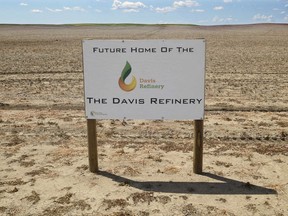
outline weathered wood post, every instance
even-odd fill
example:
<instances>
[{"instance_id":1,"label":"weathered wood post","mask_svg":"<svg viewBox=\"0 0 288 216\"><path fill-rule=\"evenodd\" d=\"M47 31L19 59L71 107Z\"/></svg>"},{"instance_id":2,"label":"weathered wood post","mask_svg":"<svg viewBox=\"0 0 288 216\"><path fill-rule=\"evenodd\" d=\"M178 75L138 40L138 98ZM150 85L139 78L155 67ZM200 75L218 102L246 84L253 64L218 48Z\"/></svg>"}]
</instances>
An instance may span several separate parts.
<instances>
[{"instance_id":1,"label":"weathered wood post","mask_svg":"<svg viewBox=\"0 0 288 216\"><path fill-rule=\"evenodd\" d=\"M194 147L193 152L194 150L193 165L193 172L196 174L202 174L203 160L203 129L204 121L202 120L195 120L194 123Z\"/></svg>"},{"instance_id":2,"label":"weathered wood post","mask_svg":"<svg viewBox=\"0 0 288 216\"><path fill-rule=\"evenodd\" d=\"M98 161L97 142L97 137L96 124L96 120L94 119L87 119L88 140L88 148L89 166L89 170L94 173L95 173L99 170L98 167Z\"/></svg>"}]
</instances>

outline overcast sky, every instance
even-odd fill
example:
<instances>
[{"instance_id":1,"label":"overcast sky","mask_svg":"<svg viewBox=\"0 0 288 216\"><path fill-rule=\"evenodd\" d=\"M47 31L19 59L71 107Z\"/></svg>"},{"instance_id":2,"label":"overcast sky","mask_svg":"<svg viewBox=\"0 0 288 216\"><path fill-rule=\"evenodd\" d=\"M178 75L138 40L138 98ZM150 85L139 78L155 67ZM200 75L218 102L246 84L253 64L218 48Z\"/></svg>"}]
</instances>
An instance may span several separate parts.
<instances>
[{"instance_id":1,"label":"overcast sky","mask_svg":"<svg viewBox=\"0 0 288 216\"><path fill-rule=\"evenodd\" d=\"M0 23L31 24L56 24L79 23L136 23L159 24L186 24L209 25L232 24L263 23L288 23L288 0L199 0L195 1L191 0L130 0L126 1L122 0L0 0Z\"/></svg>"}]
</instances>

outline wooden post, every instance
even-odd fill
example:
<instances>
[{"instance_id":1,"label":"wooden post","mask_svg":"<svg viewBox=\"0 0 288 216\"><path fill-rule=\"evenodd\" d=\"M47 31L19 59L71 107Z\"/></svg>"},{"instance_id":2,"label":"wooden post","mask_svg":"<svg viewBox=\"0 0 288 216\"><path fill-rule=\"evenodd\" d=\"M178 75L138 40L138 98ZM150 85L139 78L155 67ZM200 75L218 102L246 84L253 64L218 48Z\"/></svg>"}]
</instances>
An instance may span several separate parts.
<instances>
[{"instance_id":1,"label":"wooden post","mask_svg":"<svg viewBox=\"0 0 288 216\"><path fill-rule=\"evenodd\" d=\"M98 170L98 162L97 143L97 137L96 124L96 120L94 119L87 119L88 140L88 148L89 166L89 170L94 173L96 173Z\"/></svg>"},{"instance_id":2,"label":"wooden post","mask_svg":"<svg viewBox=\"0 0 288 216\"><path fill-rule=\"evenodd\" d=\"M193 165L193 172L196 174L202 174L203 160L203 120L195 120L194 123L194 147L193 152L194 150Z\"/></svg>"}]
</instances>

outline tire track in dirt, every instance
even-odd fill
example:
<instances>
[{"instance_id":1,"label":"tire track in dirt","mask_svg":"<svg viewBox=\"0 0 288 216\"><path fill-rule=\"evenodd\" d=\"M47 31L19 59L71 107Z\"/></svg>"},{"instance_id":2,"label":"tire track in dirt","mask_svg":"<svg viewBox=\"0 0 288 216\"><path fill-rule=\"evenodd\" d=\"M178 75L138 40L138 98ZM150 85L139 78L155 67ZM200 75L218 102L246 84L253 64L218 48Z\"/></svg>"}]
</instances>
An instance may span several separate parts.
<instances>
[{"instance_id":1,"label":"tire track in dirt","mask_svg":"<svg viewBox=\"0 0 288 216\"><path fill-rule=\"evenodd\" d=\"M30 71L25 72L19 71L13 71L9 72L5 71L0 71L0 75L20 75L37 74L54 74L77 73L83 73L83 70L78 70L80 71L38 71L40 72ZM260 75L287 75L287 72L251 72L247 73L239 72L219 71L212 71L208 73L211 74L229 74L233 75L237 74L244 75L248 74L255 75L259 74Z\"/></svg>"},{"instance_id":2,"label":"tire track in dirt","mask_svg":"<svg viewBox=\"0 0 288 216\"><path fill-rule=\"evenodd\" d=\"M1 103L0 101L0 110L83 110L84 112L84 105L76 104L75 105L71 104L61 104L41 105L28 105L30 104L24 105L13 104ZM288 112L288 108L269 108L271 107L264 108L266 107L258 108L249 108L251 107L243 108L233 108L217 107L213 107L211 108L207 108L206 107L205 112L264 112L283 113Z\"/></svg>"},{"instance_id":3,"label":"tire track in dirt","mask_svg":"<svg viewBox=\"0 0 288 216\"><path fill-rule=\"evenodd\" d=\"M24 75L37 74L35 75L40 74L38 75L45 74L68 74L79 73L83 73L83 71L81 70L79 71L38 71L40 72L31 71L23 72L19 71L3 72L5 71L0 72L0 75Z\"/></svg>"}]
</instances>

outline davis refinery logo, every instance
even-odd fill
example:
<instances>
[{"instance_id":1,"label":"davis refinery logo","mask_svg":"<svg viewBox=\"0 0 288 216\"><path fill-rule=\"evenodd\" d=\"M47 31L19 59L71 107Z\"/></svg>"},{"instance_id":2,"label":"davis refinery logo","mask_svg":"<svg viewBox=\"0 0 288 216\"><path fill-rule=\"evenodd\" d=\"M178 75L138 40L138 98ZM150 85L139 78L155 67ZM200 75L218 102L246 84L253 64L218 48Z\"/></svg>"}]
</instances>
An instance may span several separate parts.
<instances>
[{"instance_id":1,"label":"davis refinery logo","mask_svg":"<svg viewBox=\"0 0 288 216\"><path fill-rule=\"evenodd\" d=\"M132 68L129 62L127 61L126 60L126 64L122 71L121 75L118 81L119 87L124 91L129 92L135 89L137 85L137 81L135 77L136 76L132 76L132 81L128 84L125 83L126 78L129 76L132 70ZM158 83L155 79L151 78L147 79L141 78L139 80L139 88L144 90L145 89L156 89L163 90L163 89L165 85L161 84L158 84Z\"/></svg>"},{"instance_id":2,"label":"davis refinery logo","mask_svg":"<svg viewBox=\"0 0 288 216\"><path fill-rule=\"evenodd\" d=\"M126 64L123 70L122 71L121 75L118 82L119 83L119 87L123 90L128 92L134 90L137 84L137 82L135 76L132 76L132 82L131 80L130 84L126 84L125 81L126 79L130 74L132 70L130 63L127 61L126 60Z\"/></svg>"}]
</instances>

